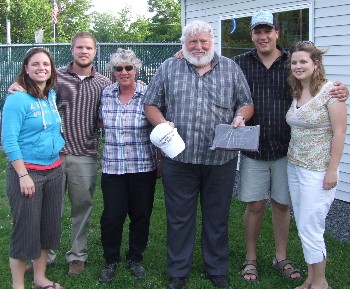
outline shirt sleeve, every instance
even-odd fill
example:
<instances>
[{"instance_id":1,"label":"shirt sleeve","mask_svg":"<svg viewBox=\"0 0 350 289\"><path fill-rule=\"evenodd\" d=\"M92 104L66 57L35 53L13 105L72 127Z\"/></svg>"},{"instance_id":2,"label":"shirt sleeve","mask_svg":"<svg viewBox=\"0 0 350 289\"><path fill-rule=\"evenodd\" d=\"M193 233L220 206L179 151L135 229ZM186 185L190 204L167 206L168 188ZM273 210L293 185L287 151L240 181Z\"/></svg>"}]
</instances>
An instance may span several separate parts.
<instances>
[{"instance_id":1,"label":"shirt sleeve","mask_svg":"<svg viewBox=\"0 0 350 289\"><path fill-rule=\"evenodd\" d=\"M327 109L333 104L338 101L338 99L329 94L329 91L334 88L334 87L333 83L329 83L328 85L327 83L327 88L324 94L325 101L324 101L327 108Z\"/></svg>"},{"instance_id":2,"label":"shirt sleeve","mask_svg":"<svg viewBox=\"0 0 350 289\"><path fill-rule=\"evenodd\" d=\"M8 94L4 105L2 117L2 143L4 150L10 161L12 161L23 158L18 142L21 129L26 115L24 93L15 92L14 94Z\"/></svg>"},{"instance_id":3,"label":"shirt sleeve","mask_svg":"<svg viewBox=\"0 0 350 289\"><path fill-rule=\"evenodd\" d=\"M253 105L253 101L251 96L251 92L248 83L244 74L240 67L239 67L237 63L234 62L233 66L234 66L235 75L234 76L236 88L234 97L236 98L236 110L240 108L240 107Z\"/></svg>"},{"instance_id":4,"label":"shirt sleeve","mask_svg":"<svg viewBox=\"0 0 350 289\"><path fill-rule=\"evenodd\" d=\"M150 83L147 88L143 101L144 104L157 106L160 110L163 110L165 106L165 89L164 74L166 70L165 69L165 62L160 65L160 66L152 78Z\"/></svg>"}]
</instances>

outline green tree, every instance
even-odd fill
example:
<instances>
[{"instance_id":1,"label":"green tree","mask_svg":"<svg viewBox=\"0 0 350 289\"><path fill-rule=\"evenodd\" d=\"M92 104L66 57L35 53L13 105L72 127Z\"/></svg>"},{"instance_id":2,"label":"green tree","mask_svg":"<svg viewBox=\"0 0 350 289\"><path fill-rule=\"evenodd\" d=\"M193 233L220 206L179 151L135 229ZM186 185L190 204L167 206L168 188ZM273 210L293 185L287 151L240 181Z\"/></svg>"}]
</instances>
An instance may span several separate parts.
<instances>
[{"instance_id":1,"label":"green tree","mask_svg":"<svg viewBox=\"0 0 350 289\"><path fill-rule=\"evenodd\" d=\"M113 14L107 13L94 13L93 20L93 25L92 32L95 36L98 42L144 42L149 34L149 20L143 17L139 17L134 21L132 23L131 16L131 12L129 8L125 8L116 16L111 15Z\"/></svg>"},{"instance_id":2,"label":"green tree","mask_svg":"<svg viewBox=\"0 0 350 289\"><path fill-rule=\"evenodd\" d=\"M135 42L146 42L149 38L151 34L150 27L150 23L148 19L144 17L138 17L137 20L131 23L129 29L129 33L131 37L132 35L132 41Z\"/></svg>"},{"instance_id":3,"label":"green tree","mask_svg":"<svg viewBox=\"0 0 350 289\"><path fill-rule=\"evenodd\" d=\"M111 15L113 14L107 13L95 13L93 19L93 26L91 31L95 36L98 42L123 42L130 41L130 35L128 35L129 28L131 20L131 13L129 8L125 8L116 16Z\"/></svg>"},{"instance_id":4,"label":"green tree","mask_svg":"<svg viewBox=\"0 0 350 289\"><path fill-rule=\"evenodd\" d=\"M93 18L93 27L91 31L95 36L98 42L115 42L118 33L116 24L118 20L117 17L116 17L109 13L94 13Z\"/></svg>"},{"instance_id":5,"label":"green tree","mask_svg":"<svg viewBox=\"0 0 350 289\"><path fill-rule=\"evenodd\" d=\"M45 1L39 0L11 0L9 10L7 15L3 15L1 12L1 23L5 23L4 16L6 17L7 16L10 21L11 25L11 43L23 43L34 42L34 32L41 26L47 26L43 24L45 24L51 19L50 15L50 3ZM6 42L5 38L5 34L1 34L1 41L2 43Z\"/></svg>"},{"instance_id":6,"label":"green tree","mask_svg":"<svg viewBox=\"0 0 350 289\"><path fill-rule=\"evenodd\" d=\"M44 42L53 42L52 5L52 0L10 0L10 8L8 12L6 9L7 5L5 0L1 0L0 5L0 43L6 43L6 29L5 25L7 16L11 24L11 43L30 43L34 42L34 32L41 26L44 30ZM67 42L78 31L88 31L90 27L91 17L87 12L92 6L91 1L89 0L57 0L57 3L61 10L57 17L58 19L58 29L59 35L55 38L56 42Z\"/></svg>"},{"instance_id":7,"label":"green tree","mask_svg":"<svg viewBox=\"0 0 350 289\"><path fill-rule=\"evenodd\" d=\"M172 41L179 41L179 37L181 36L181 6L180 1L176 0L148 0L148 12L153 12L156 14L151 18L150 29L150 33L146 40L151 41L167 42Z\"/></svg>"},{"instance_id":8,"label":"green tree","mask_svg":"<svg viewBox=\"0 0 350 289\"><path fill-rule=\"evenodd\" d=\"M7 8L7 4L6 0L0 0L0 43L6 43L6 26Z\"/></svg>"},{"instance_id":9,"label":"green tree","mask_svg":"<svg viewBox=\"0 0 350 289\"><path fill-rule=\"evenodd\" d=\"M71 38L78 32L89 31L92 21L92 15L88 12L93 6L90 0L57 0L59 6L64 7L58 15L58 29L59 35L56 41L59 42L70 42ZM50 34L53 35L53 32ZM50 18L51 20L51 13ZM51 26L52 28L52 21Z\"/></svg>"}]
</instances>

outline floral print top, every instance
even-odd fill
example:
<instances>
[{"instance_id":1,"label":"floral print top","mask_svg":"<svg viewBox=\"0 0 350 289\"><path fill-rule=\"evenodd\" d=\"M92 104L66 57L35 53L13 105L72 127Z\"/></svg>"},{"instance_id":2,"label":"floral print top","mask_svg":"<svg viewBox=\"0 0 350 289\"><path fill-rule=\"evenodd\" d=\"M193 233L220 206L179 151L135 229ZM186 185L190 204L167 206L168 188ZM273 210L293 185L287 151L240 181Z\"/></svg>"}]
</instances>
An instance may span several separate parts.
<instances>
[{"instance_id":1,"label":"floral print top","mask_svg":"<svg viewBox=\"0 0 350 289\"><path fill-rule=\"evenodd\" d=\"M288 150L288 160L295 165L305 168L318 171L322 171L327 169L331 151L332 138L333 136L328 109L337 99L331 97L329 91L334 87L332 82L327 82L315 97L299 108L297 108L297 100L294 98L290 108L286 115L286 121L291 127L291 138Z\"/></svg>"}]
</instances>

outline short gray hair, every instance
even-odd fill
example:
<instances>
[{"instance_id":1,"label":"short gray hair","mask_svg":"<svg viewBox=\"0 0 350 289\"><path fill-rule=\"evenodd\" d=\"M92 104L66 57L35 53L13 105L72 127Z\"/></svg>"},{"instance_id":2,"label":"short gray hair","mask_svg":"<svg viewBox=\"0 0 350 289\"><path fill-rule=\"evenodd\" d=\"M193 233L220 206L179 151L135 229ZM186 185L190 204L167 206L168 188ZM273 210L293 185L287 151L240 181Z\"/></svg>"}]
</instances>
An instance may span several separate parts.
<instances>
[{"instance_id":1,"label":"short gray hair","mask_svg":"<svg viewBox=\"0 0 350 289\"><path fill-rule=\"evenodd\" d=\"M186 25L183 29L182 35L180 39L181 43L184 43L186 38L189 37L190 37L202 32L207 32L210 34L211 38L211 39L214 43L214 36L213 27L208 23L203 21L197 20Z\"/></svg>"},{"instance_id":2,"label":"short gray hair","mask_svg":"<svg viewBox=\"0 0 350 289\"><path fill-rule=\"evenodd\" d=\"M110 61L106 66L106 68L113 72L113 66L114 66L119 63L124 62L129 63L135 66L137 73L140 69L142 65L142 61L136 57L135 53L131 50L121 49L123 48L118 48L117 51L110 56Z\"/></svg>"}]
</instances>

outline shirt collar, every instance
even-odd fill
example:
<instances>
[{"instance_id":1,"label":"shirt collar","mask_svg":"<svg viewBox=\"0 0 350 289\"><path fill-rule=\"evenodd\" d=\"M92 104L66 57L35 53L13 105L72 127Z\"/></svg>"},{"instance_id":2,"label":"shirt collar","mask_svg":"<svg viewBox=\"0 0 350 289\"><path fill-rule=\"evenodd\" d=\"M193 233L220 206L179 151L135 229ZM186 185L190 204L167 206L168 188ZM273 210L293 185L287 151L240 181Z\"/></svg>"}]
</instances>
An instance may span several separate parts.
<instances>
[{"instance_id":1,"label":"shirt collar","mask_svg":"<svg viewBox=\"0 0 350 289\"><path fill-rule=\"evenodd\" d=\"M277 49L281 51L281 56L283 57L288 56L288 52L284 49L281 46L277 45ZM257 50L258 49L254 48L247 53L249 54L258 58L259 58L257 51Z\"/></svg>"},{"instance_id":2,"label":"shirt collar","mask_svg":"<svg viewBox=\"0 0 350 289\"><path fill-rule=\"evenodd\" d=\"M278 61L282 59L287 59L288 55L288 51L287 51L281 47L282 46L277 45L277 49L280 50L281 54L281 56L277 58L274 62ZM256 58L257 59L261 62L261 60L257 52L257 50L258 49L254 48L248 52L248 56L249 55Z\"/></svg>"},{"instance_id":3,"label":"shirt collar","mask_svg":"<svg viewBox=\"0 0 350 289\"><path fill-rule=\"evenodd\" d=\"M137 85L134 93L132 98L134 98L141 97L145 92L147 88L147 85L144 85L137 83ZM117 94L118 98L119 96L119 91L120 87L118 82L113 83L112 92Z\"/></svg>"},{"instance_id":4,"label":"shirt collar","mask_svg":"<svg viewBox=\"0 0 350 289\"><path fill-rule=\"evenodd\" d=\"M67 67L67 72L73 75L78 75L74 72L73 72L72 68L73 64L73 61L71 61L69 65ZM96 70L94 66L92 66L91 72L89 76L90 76L94 77L96 73Z\"/></svg>"}]
</instances>

